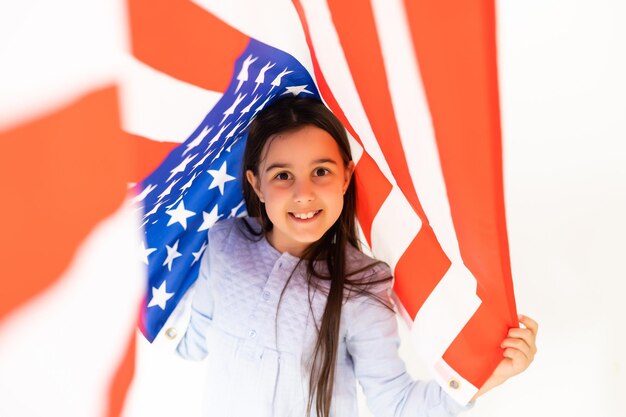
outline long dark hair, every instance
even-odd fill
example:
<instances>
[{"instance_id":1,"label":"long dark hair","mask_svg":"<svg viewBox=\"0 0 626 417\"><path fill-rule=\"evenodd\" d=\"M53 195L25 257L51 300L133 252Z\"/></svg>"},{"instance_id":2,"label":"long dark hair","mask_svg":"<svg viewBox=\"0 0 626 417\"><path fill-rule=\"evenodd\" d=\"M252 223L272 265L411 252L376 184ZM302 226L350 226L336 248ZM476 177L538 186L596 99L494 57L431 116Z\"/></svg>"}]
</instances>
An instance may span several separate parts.
<instances>
[{"instance_id":1,"label":"long dark hair","mask_svg":"<svg viewBox=\"0 0 626 417\"><path fill-rule=\"evenodd\" d=\"M350 279L381 261L377 261L358 270L346 272L345 246L350 245L360 250L356 226L356 187L352 178L343 198L343 209L338 219L320 239L306 247L299 261L306 260L309 295L311 288L320 289L319 280L330 280L327 300L320 326L316 325L318 336L313 354L313 360L309 382L309 396L307 406L307 414L309 416L314 396L316 401L317 417L329 417L334 382L341 312L345 290L353 296L364 295L379 299L367 289L378 283L391 280L391 275L377 280ZM312 125L324 130L332 136L337 143L345 167L351 160L351 152L345 128L329 109L321 102L317 100L290 96L276 101L258 113L255 119L250 126L244 155L243 174L242 178L246 178L245 172L250 169L258 179L258 169L266 143L275 135L290 131L294 131L308 125ZM249 216L257 218L262 227L262 234L268 233L273 227L264 206L250 184L243 180L243 193ZM315 262L320 260L326 263L328 275L321 273L315 269ZM287 285L299 263L292 272L281 294L281 299ZM384 300L380 300L386 307L391 308Z\"/></svg>"}]
</instances>

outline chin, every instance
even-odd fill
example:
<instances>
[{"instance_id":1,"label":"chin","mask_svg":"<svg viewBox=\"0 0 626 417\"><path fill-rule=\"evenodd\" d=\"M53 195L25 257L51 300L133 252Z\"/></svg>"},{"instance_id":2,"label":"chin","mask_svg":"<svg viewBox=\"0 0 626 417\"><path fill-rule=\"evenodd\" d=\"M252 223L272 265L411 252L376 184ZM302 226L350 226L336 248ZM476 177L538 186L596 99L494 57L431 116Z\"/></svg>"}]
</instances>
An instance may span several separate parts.
<instances>
[{"instance_id":1,"label":"chin","mask_svg":"<svg viewBox=\"0 0 626 417\"><path fill-rule=\"evenodd\" d=\"M318 241L322 238L324 234L322 233L323 234L318 234L312 235L314 234L308 235L302 236L302 235L298 237L297 241L303 244L312 244Z\"/></svg>"}]
</instances>

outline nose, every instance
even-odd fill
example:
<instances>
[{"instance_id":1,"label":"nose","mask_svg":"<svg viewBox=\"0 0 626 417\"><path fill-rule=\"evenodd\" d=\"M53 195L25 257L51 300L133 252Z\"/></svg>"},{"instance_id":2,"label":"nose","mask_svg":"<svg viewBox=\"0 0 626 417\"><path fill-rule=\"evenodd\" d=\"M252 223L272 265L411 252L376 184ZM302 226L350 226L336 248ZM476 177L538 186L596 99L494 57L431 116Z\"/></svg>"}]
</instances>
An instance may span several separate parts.
<instances>
[{"instance_id":1,"label":"nose","mask_svg":"<svg viewBox=\"0 0 626 417\"><path fill-rule=\"evenodd\" d=\"M303 180L296 181L293 187L294 195L294 201L298 203L307 203L312 201L315 199L314 188L314 184L310 180L306 179L301 179Z\"/></svg>"}]
</instances>

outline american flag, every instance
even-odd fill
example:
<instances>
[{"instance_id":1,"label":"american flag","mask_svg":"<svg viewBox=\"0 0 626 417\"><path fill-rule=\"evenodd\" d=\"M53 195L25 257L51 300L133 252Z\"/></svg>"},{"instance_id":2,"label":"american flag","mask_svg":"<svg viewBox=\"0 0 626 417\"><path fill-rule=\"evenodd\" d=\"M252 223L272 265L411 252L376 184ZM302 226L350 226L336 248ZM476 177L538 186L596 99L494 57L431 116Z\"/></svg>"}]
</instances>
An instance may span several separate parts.
<instances>
[{"instance_id":1,"label":"american flag","mask_svg":"<svg viewBox=\"0 0 626 417\"><path fill-rule=\"evenodd\" d=\"M154 172L137 186L137 196L132 200L143 207L143 229L147 237L140 247L141 258L148 266L149 275L148 284L150 289L141 322L141 329L148 340L153 341L182 297L197 278L200 258L207 245L207 230L220 219L246 215L241 183L242 162L247 128L257 112L282 95L296 95L319 98L319 94L313 80L305 68L295 59L287 53L252 39L236 63L232 81L223 95L185 142L173 150Z\"/></svg>"},{"instance_id":2,"label":"american flag","mask_svg":"<svg viewBox=\"0 0 626 417\"><path fill-rule=\"evenodd\" d=\"M140 326L148 340L157 336L194 279L208 228L216 220L245 214L239 189L238 154L246 139L241 135L256 110L282 93L319 96L343 122L350 135L356 167L359 224L373 254L393 266L396 303L432 376L460 402L467 402L501 359L500 341L516 320L504 210L493 2L309 1L197 1L87 3L65 0L33 10L24 5L3 13L3 30L14 30L20 47L9 49L0 87L0 138L4 146L0 172L5 180L20 172L20 181L8 181L6 195L15 199L0 208L4 236L2 285L6 288L0 307L0 415L121 415L133 376L135 344L133 331L137 310L142 310ZM129 182L138 182L136 191L124 200Z\"/></svg>"}]
</instances>

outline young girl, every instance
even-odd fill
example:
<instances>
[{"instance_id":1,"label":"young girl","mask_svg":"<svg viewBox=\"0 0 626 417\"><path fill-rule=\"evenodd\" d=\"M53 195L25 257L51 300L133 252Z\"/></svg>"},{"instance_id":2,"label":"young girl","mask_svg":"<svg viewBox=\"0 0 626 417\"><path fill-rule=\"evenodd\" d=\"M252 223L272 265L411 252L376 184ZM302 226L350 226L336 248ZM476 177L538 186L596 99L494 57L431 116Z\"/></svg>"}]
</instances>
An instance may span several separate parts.
<instances>
[{"instance_id":1,"label":"young girl","mask_svg":"<svg viewBox=\"0 0 626 417\"><path fill-rule=\"evenodd\" d=\"M392 276L388 266L367 256L359 250L355 221L355 186L352 177L354 169L345 128L320 101L292 97L279 100L259 113L250 127L244 157L244 196L250 217L224 220L214 225L209 231L209 245L203 256L188 329L176 351L185 358L199 360L208 356L207 416L285 416L348 417L357 416L356 379L361 383L370 409L375 416L452 416L474 405L460 406L434 382L413 381L398 354L399 339L394 311L389 298ZM502 345L506 348L504 361L474 398L529 366L534 356L536 325L531 319L521 318L527 329L512 329Z\"/></svg>"}]
</instances>

